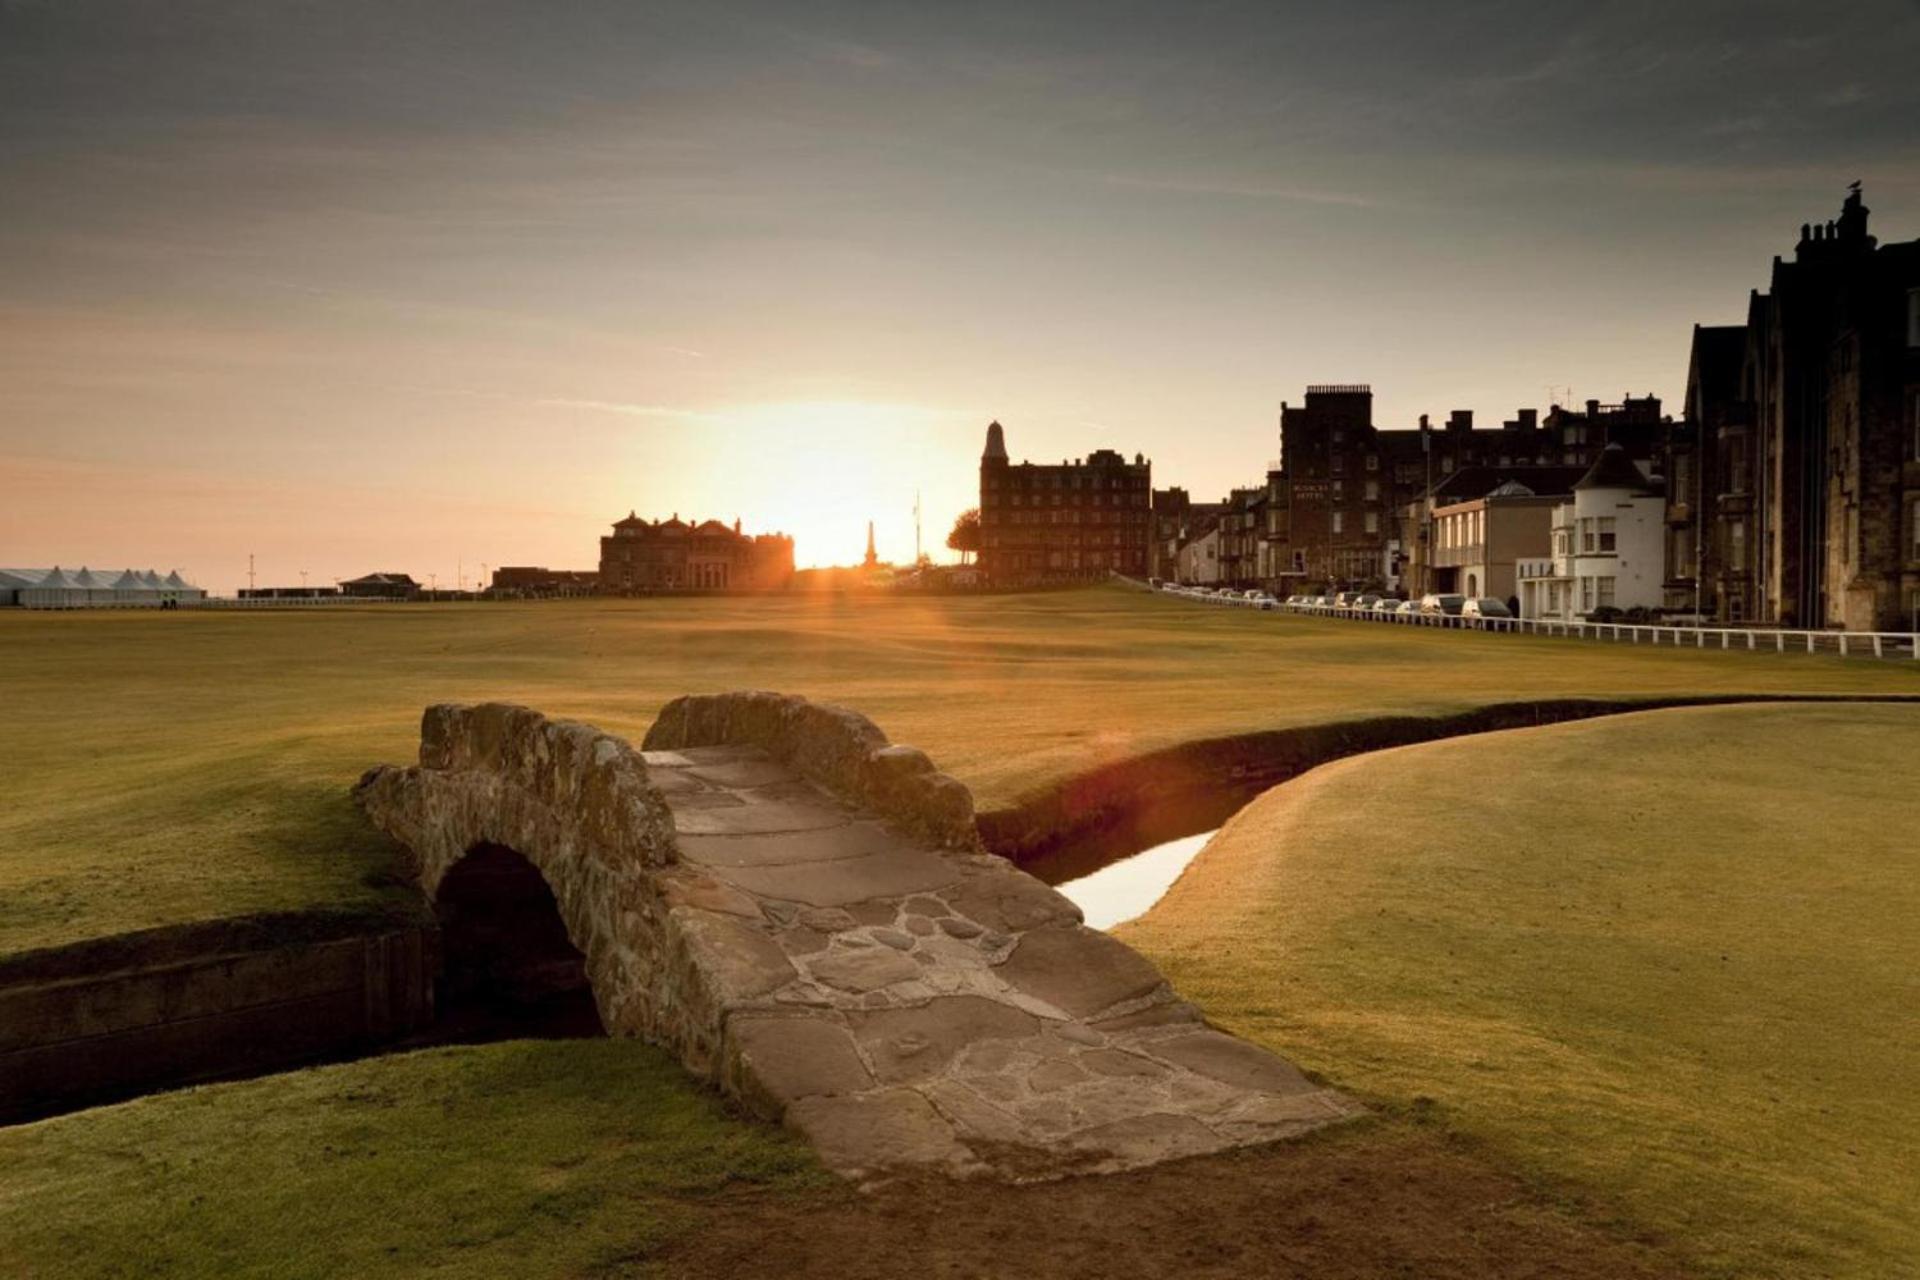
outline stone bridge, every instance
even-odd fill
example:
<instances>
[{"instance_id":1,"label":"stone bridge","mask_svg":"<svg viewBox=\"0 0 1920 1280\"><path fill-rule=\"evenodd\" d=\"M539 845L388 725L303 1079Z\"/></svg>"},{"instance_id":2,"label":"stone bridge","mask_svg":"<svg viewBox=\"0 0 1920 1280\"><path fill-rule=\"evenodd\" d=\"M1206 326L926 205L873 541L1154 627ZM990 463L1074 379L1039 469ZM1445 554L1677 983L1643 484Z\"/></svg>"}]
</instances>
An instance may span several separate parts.
<instances>
[{"instance_id":1,"label":"stone bridge","mask_svg":"<svg viewBox=\"0 0 1920 1280\"><path fill-rule=\"evenodd\" d=\"M865 1179L905 1165L1021 1179L1120 1169L1288 1137L1356 1113L1359 1108L1270 1053L1210 1028L1137 952L1081 924L1079 910L1056 892L980 847L969 791L857 713L773 693L685 696L666 706L638 752L620 738L518 707L439 705L426 710L418 767L373 769L356 789L369 816L408 847L419 886L442 907L475 893L464 868L530 864L545 883L607 1031L659 1043L756 1114L797 1128L839 1172ZM503 940L538 932L516 924Z\"/></svg>"}]
</instances>

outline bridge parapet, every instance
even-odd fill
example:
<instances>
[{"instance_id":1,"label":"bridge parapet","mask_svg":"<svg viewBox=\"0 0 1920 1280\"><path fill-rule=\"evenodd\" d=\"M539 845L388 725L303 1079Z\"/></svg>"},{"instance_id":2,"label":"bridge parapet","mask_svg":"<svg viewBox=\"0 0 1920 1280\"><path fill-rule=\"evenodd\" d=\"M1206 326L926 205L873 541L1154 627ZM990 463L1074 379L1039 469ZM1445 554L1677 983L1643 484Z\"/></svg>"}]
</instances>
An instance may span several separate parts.
<instances>
[{"instance_id":1,"label":"bridge parapet","mask_svg":"<svg viewBox=\"0 0 1920 1280\"><path fill-rule=\"evenodd\" d=\"M750 744L851 803L869 808L891 823L944 848L973 851L980 847L971 793L962 783L937 770L924 751L891 743L877 725L856 711L762 690L677 697L664 708L643 741L644 751Z\"/></svg>"}]
</instances>

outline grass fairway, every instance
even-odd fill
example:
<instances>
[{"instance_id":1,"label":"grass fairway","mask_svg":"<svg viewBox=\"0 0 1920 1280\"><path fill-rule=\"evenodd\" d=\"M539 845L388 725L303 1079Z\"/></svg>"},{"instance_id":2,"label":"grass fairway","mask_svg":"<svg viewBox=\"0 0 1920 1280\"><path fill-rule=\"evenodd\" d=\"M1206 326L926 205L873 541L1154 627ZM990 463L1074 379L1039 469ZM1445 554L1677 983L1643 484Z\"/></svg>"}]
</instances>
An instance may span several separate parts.
<instances>
[{"instance_id":1,"label":"grass fairway","mask_svg":"<svg viewBox=\"0 0 1920 1280\"><path fill-rule=\"evenodd\" d=\"M517 1042L429 1051L154 1097L0 1132L0 1276L230 1276L321 1277L656 1274L648 1262L701 1222L700 1201L723 1191L757 1188L771 1196L838 1189L801 1144L778 1130L733 1120L662 1053L634 1041Z\"/></svg>"},{"instance_id":2,"label":"grass fairway","mask_svg":"<svg viewBox=\"0 0 1920 1280\"><path fill-rule=\"evenodd\" d=\"M1920 663L1684 652L1359 624L1212 608L1116 588L1067 593L948 599L813 597L382 607L338 611L0 614L0 670L6 673L0 743L9 800L0 810L0 955L138 928L270 910L376 907L383 893L365 882L384 868L391 851L350 806L346 788L368 765L412 759L421 707L436 700L512 700L638 735L666 699L684 692L763 686L842 702L868 713L896 739L924 747L990 806L1104 760L1209 735L1385 712L1440 713L1518 697L1752 692L1920 692Z\"/></svg>"},{"instance_id":3,"label":"grass fairway","mask_svg":"<svg viewBox=\"0 0 1920 1280\"><path fill-rule=\"evenodd\" d=\"M1395 1109L1431 1099L1449 1122L1553 1187L1615 1205L1718 1275L1891 1277L1920 1275L1920 851L1911 768L1920 755L1920 708L1739 708L1672 710L1422 745L1335 763L1266 794L1233 820L1152 913L1121 930L1218 1022Z\"/></svg>"}]
</instances>

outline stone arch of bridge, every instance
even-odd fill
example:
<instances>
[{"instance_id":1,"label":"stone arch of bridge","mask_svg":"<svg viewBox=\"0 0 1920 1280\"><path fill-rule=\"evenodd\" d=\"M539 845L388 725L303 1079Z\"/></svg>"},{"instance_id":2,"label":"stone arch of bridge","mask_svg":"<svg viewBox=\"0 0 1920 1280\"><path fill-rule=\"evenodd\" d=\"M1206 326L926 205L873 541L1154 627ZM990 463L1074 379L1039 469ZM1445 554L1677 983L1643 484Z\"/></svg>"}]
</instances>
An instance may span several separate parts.
<instances>
[{"instance_id":1,"label":"stone arch of bridge","mask_svg":"<svg viewBox=\"0 0 1920 1280\"><path fill-rule=\"evenodd\" d=\"M442 874L430 898L440 931L441 969L437 1001L442 1020L460 1032L477 1036L504 1035L558 1037L601 1035L606 1033L587 972L585 954L563 917L554 890L536 863L506 845L484 840L473 845Z\"/></svg>"}]
</instances>

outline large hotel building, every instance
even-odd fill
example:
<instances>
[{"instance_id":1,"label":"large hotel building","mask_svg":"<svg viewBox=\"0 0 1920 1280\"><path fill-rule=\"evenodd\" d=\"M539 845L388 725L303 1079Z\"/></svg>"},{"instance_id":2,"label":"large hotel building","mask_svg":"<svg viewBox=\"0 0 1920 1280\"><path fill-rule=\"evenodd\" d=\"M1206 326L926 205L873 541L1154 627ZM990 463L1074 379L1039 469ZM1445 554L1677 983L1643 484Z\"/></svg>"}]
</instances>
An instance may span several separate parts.
<instances>
[{"instance_id":1,"label":"large hotel building","mask_svg":"<svg viewBox=\"0 0 1920 1280\"><path fill-rule=\"evenodd\" d=\"M1114 450L1100 449L1082 459L1057 465L1011 464L1001 423L990 423L980 467L981 566L989 581L999 586L1096 579L1115 571L1139 577L1147 575L1150 537L1151 463L1137 453L1131 463Z\"/></svg>"}]
</instances>

